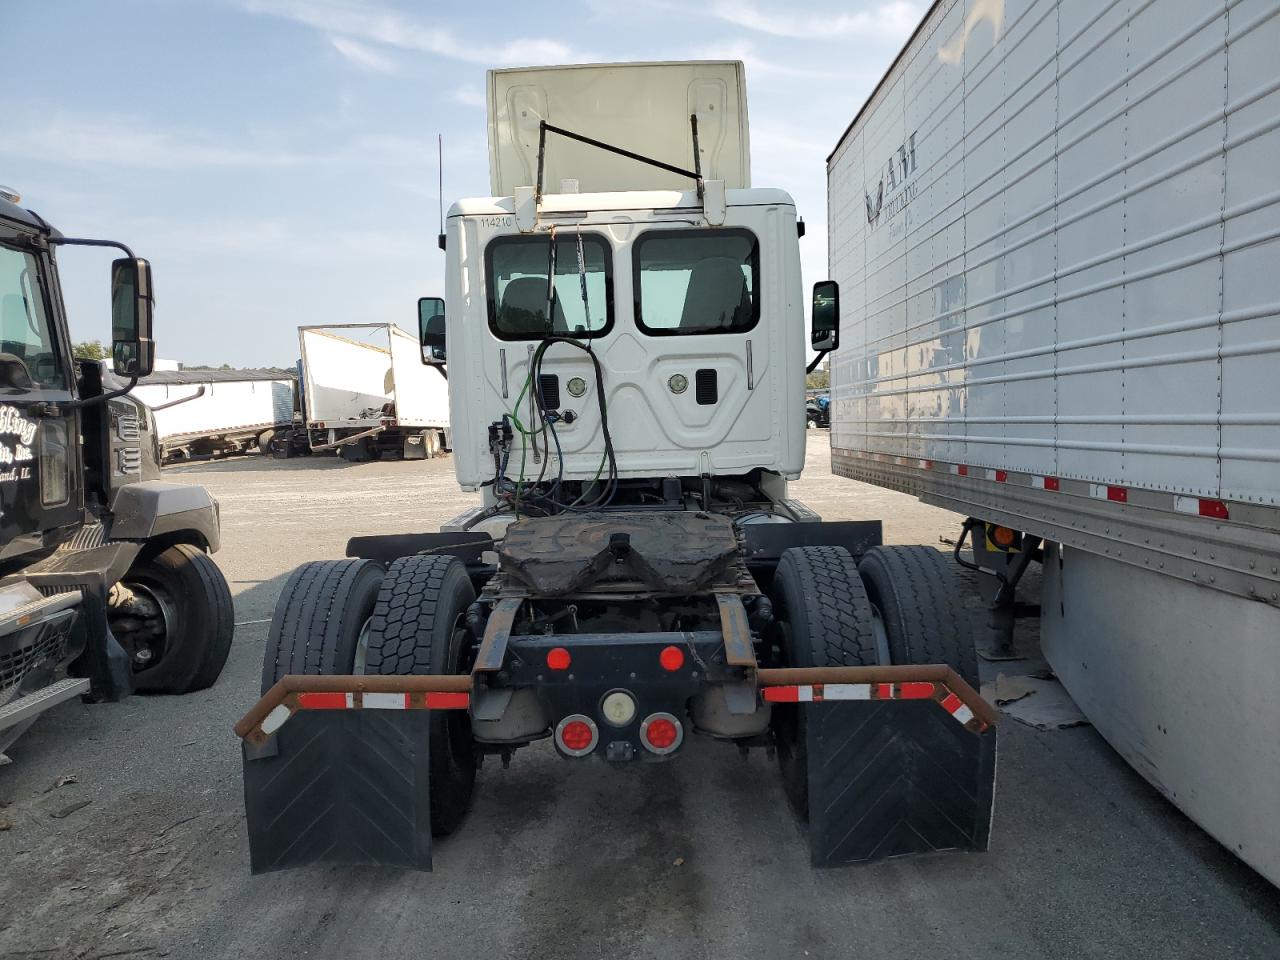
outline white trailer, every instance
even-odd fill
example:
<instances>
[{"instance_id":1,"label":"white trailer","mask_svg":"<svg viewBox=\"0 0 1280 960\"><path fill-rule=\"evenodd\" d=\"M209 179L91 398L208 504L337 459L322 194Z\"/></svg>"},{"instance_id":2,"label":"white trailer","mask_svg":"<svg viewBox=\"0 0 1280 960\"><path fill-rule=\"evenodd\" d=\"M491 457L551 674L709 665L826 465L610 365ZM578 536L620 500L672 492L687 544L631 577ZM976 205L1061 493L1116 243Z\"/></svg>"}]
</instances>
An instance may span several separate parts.
<instances>
[{"instance_id":1,"label":"white trailer","mask_svg":"<svg viewBox=\"0 0 1280 960\"><path fill-rule=\"evenodd\" d=\"M182 460L194 455L242 452L256 445L268 444L275 431L289 428L293 421L296 386L293 377L265 371L175 371L156 371L138 384L131 393L152 409L165 460Z\"/></svg>"},{"instance_id":2,"label":"white trailer","mask_svg":"<svg viewBox=\"0 0 1280 960\"><path fill-rule=\"evenodd\" d=\"M303 409L311 451L336 450L346 459L357 461L385 455L416 459L430 458L451 447L447 373L442 365L423 363L420 341L392 324L351 324L299 327Z\"/></svg>"},{"instance_id":3,"label":"white trailer","mask_svg":"<svg viewBox=\"0 0 1280 960\"><path fill-rule=\"evenodd\" d=\"M844 324L832 374L832 457L836 473L918 495L921 500L1043 539L1042 641L1046 658L1096 727L1141 774L1228 848L1274 882L1280 882L1280 837L1274 818L1280 785L1280 389L1280 105L1280 7L1273 1L939 0L828 157L831 274L840 283Z\"/></svg>"}]
</instances>

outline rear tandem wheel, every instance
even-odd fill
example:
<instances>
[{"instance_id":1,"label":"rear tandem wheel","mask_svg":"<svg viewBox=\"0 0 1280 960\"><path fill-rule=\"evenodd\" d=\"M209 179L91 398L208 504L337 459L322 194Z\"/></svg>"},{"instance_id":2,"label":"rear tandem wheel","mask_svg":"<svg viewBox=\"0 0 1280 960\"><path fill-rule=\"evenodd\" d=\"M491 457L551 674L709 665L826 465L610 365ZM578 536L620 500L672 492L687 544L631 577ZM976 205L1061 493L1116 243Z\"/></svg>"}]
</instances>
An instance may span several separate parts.
<instances>
[{"instance_id":1,"label":"rear tandem wheel","mask_svg":"<svg viewBox=\"0 0 1280 960\"><path fill-rule=\"evenodd\" d=\"M395 560L384 577L370 624L365 672L386 675L461 674L468 672L473 654L472 638L465 624L465 613L476 597L464 563L448 555L413 555ZM469 713L463 709L431 712L429 749L431 832L433 836L448 836L458 828L470 805L478 766Z\"/></svg>"},{"instance_id":2,"label":"rear tandem wheel","mask_svg":"<svg viewBox=\"0 0 1280 960\"><path fill-rule=\"evenodd\" d=\"M308 562L296 569L286 582L276 606L265 647L261 689L263 694L282 677L291 674L314 675L342 675L355 673L357 653L366 634L384 572L381 564L366 558Z\"/></svg>"},{"instance_id":3,"label":"rear tandem wheel","mask_svg":"<svg viewBox=\"0 0 1280 960\"><path fill-rule=\"evenodd\" d=\"M779 639L786 665L796 667L845 666L872 666L882 662L875 643L872 608L852 555L844 547L830 546L791 547L782 553L774 580L772 601L778 621ZM773 727L785 792L799 818L808 821L809 784L806 707L774 704Z\"/></svg>"}]
</instances>

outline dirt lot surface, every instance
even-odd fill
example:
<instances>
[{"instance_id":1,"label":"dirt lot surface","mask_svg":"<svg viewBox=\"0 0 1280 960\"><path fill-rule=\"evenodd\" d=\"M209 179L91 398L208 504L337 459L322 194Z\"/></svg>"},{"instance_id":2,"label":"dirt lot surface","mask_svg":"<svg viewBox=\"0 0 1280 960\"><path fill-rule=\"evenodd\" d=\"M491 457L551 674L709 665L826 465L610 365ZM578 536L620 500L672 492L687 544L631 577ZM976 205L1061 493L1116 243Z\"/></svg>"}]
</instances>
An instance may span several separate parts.
<instances>
[{"instance_id":1,"label":"dirt lot surface","mask_svg":"<svg viewBox=\"0 0 1280 960\"><path fill-rule=\"evenodd\" d=\"M865 868L814 872L801 828L788 811L775 768L761 753L744 761L730 748L695 738L674 763L616 767L564 763L546 743L521 752L508 771L487 763L470 817L458 835L435 846L435 874L320 868L250 877L241 801L239 746L230 727L256 697L266 624L287 571L305 560L342 556L349 535L431 530L475 501L455 488L450 461L348 465L336 459L282 461L242 458L174 469L172 478L205 484L222 503L223 549L216 557L235 593L238 628L230 662L216 687L185 698L137 697L121 704L65 704L48 714L11 751L13 763L0 769L0 958L212 957L547 958L965 957L1058 958L1280 958L1280 893L1238 863L1137 777L1088 726L1043 733L1012 721L1003 725L993 844L988 854L895 861ZM886 542L934 544L957 533L959 518L896 494L830 476L825 432L810 436L809 470L794 492L829 519L883 518Z\"/></svg>"}]
</instances>

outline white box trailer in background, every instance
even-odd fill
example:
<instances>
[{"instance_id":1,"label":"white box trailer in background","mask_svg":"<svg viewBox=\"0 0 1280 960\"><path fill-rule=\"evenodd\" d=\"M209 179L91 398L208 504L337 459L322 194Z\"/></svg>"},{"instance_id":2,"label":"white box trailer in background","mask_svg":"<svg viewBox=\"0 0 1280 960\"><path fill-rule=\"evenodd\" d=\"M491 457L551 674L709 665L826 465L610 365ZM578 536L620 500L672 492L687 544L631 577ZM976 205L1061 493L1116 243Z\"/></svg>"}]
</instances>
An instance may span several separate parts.
<instances>
[{"instance_id":1,"label":"white box trailer in background","mask_svg":"<svg viewBox=\"0 0 1280 960\"><path fill-rule=\"evenodd\" d=\"M1272 0L1109 2L1102 0L944 0L937 2L828 159L831 276L840 283L843 322L832 374L833 470L1043 540L1042 643L1047 660L1098 729L1139 772L1232 851L1274 882L1280 882L1280 835L1275 818L1280 790L1280 262L1280 6Z\"/></svg>"},{"instance_id":2,"label":"white box trailer in background","mask_svg":"<svg viewBox=\"0 0 1280 960\"><path fill-rule=\"evenodd\" d=\"M269 371L208 371L167 370L156 372L139 381L131 393L153 411L165 461L173 461L201 455L215 455L243 452L255 446L269 445L275 431L289 428L294 420L296 381L290 375Z\"/></svg>"},{"instance_id":3,"label":"white box trailer in background","mask_svg":"<svg viewBox=\"0 0 1280 960\"><path fill-rule=\"evenodd\" d=\"M346 460L359 461L385 455L416 459L430 458L451 447L447 374L440 364L424 364L419 340L392 324L349 324L299 327L302 400L310 447L312 451L337 450Z\"/></svg>"}]
</instances>

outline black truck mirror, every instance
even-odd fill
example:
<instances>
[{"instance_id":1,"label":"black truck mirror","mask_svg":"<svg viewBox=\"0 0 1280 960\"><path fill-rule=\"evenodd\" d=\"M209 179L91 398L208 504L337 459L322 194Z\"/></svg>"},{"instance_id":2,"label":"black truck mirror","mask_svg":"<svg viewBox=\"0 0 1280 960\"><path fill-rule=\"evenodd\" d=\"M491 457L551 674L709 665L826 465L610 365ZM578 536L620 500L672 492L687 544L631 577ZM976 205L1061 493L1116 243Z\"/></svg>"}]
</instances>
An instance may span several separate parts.
<instances>
[{"instance_id":1,"label":"black truck mirror","mask_svg":"<svg viewBox=\"0 0 1280 960\"><path fill-rule=\"evenodd\" d=\"M154 343L152 337L152 321L154 298L149 261L137 258L123 258L112 262L111 280L112 324L112 356L114 372L119 376L142 377L151 373L154 366Z\"/></svg>"},{"instance_id":2,"label":"black truck mirror","mask_svg":"<svg viewBox=\"0 0 1280 960\"><path fill-rule=\"evenodd\" d=\"M425 297L418 300L419 327L419 336L422 353L423 364L443 363L446 359L445 303L441 297Z\"/></svg>"},{"instance_id":3,"label":"black truck mirror","mask_svg":"<svg viewBox=\"0 0 1280 960\"><path fill-rule=\"evenodd\" d=\"M818 351L830 351L837 349L839 338L839 292L838 283L828 280L815 283L813 290L811 313L811 349Z\"/></svg>"}]
</instances>

